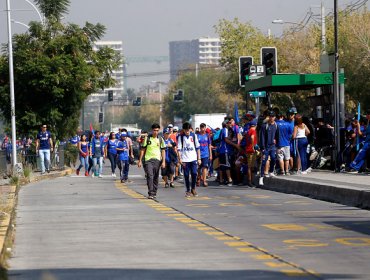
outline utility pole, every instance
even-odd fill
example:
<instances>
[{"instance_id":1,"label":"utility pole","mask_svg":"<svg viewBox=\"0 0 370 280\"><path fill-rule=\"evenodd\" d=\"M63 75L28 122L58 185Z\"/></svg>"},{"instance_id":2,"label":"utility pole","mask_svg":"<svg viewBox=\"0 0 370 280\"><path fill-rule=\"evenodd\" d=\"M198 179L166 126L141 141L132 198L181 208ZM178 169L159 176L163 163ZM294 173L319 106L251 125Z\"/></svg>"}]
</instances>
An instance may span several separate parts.
<instances>
[{"instance_id":1,"label":"utility pole","mask_svg":"<svg viewBox=\"0 0 370 280\"><path fill-rule=\"evenodd\" d=\"M341 143L340 142L340 108L339 85L339 64L338 41L338 0L334 0L334 49L335 54L334 61L335 70L333 74L334 90L334 102L335 132L335 171L339 171L339 163Z\"/></svg>"}]
</instances>

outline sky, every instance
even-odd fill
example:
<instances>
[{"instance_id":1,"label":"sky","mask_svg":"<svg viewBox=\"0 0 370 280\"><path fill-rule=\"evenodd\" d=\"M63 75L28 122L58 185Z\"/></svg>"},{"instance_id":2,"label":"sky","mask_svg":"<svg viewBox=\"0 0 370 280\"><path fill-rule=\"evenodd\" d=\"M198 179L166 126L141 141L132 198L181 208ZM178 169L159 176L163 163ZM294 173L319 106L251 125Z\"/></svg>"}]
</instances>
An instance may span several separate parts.
<instances>
[{"instance_id":1,"label":"sky","mask_svg":"<svg viewBox=\"0 0 370 280\"><path fill-rule=\"evenodd\" d=\"M205 36L216 37L214 26L222 19L230 20L237 18L242 22L250 22L266 34L270 28L272 35L280 35L285 25L272 24L272 20L281 19L291 22L300 22L311 9L315 14L320 15L319 7L322 1L328 13L333 11L334 0L200 0L71 0L69 12L62 21L84 25L86 21L93 23L100 23L106 26L107 30L103 40L123 41L124 56L169 56L169 42L179 40L190 40ZM168 74L148 77L139 75L143 73L165 71L169 70L169 63L134 63L128 67L128 75L138 74L137 77L128 78L128 86L137 89L144 85L154 86L154 81L168 82L169 78ZM12 19L26 23L32 20L38 20L38 15L25 0L10 0ZM3 12L0 15L0 43L7 43L6 14L6 1L1 1L0 8ZM337 0L341 9L349 4L364 0ZM25 32L26 28L18 24L12 24L13 33ZM28 9L28 11L19 11L19 9ZM366 5L370 8L370 0Z\"/></svg>"}]
</instances>

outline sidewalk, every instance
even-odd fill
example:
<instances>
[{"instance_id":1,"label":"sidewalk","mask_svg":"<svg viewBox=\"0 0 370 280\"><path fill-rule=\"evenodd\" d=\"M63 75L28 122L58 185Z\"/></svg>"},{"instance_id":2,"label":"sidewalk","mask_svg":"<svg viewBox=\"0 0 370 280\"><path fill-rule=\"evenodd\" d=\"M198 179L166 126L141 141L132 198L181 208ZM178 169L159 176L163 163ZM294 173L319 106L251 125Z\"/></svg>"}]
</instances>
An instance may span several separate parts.
<instances>
[{"instance_id":1,"label":"sidewalk","mask_svg":"<svg viewBox=\"0 0 370 280\"><path fill-rule=\"evenodd\" d=\"M12 227L10 226L14 217L14 210L17 203L18 193L20 188L10 184L10 178L5 179L1 178L0 181L0 266L5 265L6 261L6 255L10 253L6 247L7 238L11 236ZM56 178L68 175L72 173L72 169L68 168L66 170L61 170L51 171L50 173L43 175L39 172L32 173L31 177L29 179L23 178L20 179L19 184L20 186L25 185L29 183L40 181L48 179ZM9 244L10 247L11 240Z\"/></svg>"},{"instance_id":2,"label":"sidewalk","mask_svg":"<svg viewBox=\"0 0 370 280\"><path fill-rule=\"evenodd\" d=\"M353 206L366 209L370 209L370 176L367 174L359 174L337 173L330 171L316 170L304 175L280 176L272 178L264 178L264 186L261 188L275 191L295 194L307 196L311 198ZM254 179L257 186L258 184L258 176Z\"/></svg>"}]
</instances>

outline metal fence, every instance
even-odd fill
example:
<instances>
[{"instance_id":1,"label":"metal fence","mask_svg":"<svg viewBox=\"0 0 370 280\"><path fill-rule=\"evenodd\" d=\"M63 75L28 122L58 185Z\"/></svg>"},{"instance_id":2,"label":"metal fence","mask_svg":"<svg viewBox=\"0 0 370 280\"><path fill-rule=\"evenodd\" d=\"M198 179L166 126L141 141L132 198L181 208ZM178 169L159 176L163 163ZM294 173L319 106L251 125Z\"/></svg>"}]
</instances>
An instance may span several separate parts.
<instances>
[{"instance_id":1,"label":"metal fence","mask_svg":"<svg viewBox=\"0 0 370 280\"><path fill-rule=\"evenodd\" d=\"M41 162L40 157L29 150L23 149L18 149L17 152L17 162L22 163L23 167L30 167L34 171L41 171ZM64 169L65 161L65 146L62 145L57 147L57 149L52 152L50 156L50 170L60 170ZM11 156L6 150L0 150L0 175L5 174L9 172L12 161Z\"/></svg>"}]
</instances>

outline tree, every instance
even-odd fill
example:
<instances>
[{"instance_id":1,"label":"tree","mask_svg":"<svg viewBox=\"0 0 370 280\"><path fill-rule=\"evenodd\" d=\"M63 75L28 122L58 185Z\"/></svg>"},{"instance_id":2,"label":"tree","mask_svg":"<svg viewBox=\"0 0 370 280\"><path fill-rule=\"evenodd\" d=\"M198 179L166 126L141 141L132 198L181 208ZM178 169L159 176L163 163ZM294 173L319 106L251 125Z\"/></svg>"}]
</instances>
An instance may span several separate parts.
<instances>
[{"instance_id":1,"label":"tree","mask_svg":"<svg viewBox=\"0 0 370 280\"><path fill-rule=\"evenodd\" d=\"M119 68L120 58L116 52L109 48L103 48L95 52L93 48L93 43L101 38L105 31L105 27L99 23L95 25L87 22L83 28L73 24L64 25L59 21L61 17L68 9L69 0L40 0L36 1L46 18L45 26L37 22L31 22L29 32L14 36L13 50L14 62L16 123L19 134L34 133L38 130L40 124L47 123L55 135L61 138L74 134L77 130L81 109L84 101L92 92L114 85L115 81L111 77L112 70ZM10 108L8 62L6 49L3 49L3 53L0 59L0 109L6 122L10 123Z\"/></svg>"}]
</instances>

